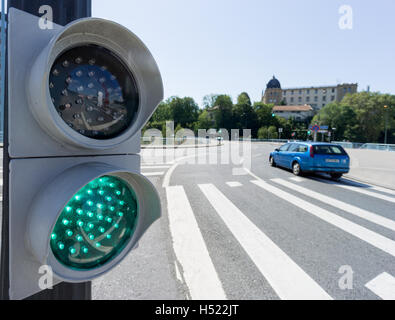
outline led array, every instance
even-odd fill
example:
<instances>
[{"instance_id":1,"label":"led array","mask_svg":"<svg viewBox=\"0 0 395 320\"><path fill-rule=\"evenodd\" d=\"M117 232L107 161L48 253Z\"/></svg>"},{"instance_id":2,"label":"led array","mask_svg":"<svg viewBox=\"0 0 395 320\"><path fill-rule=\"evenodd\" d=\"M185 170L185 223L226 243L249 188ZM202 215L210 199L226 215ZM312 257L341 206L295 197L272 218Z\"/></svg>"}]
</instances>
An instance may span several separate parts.
<instances>
[{"instance_id":1,"label":"led array","mask_svg":"<svg viewBox=\"0 0 395 320\"><path fill-rule=\"evenodd\" d=\"M76 193L66 205L62 211L53 229L50 239L50 246L56 258L64 265L77 269L89 269L100 266L115 257L125 246L133 234L138 216L138 206L135 194L129 185L120 178L112 176L104 176L92 181Z\"/></svg>"}]
</instances>

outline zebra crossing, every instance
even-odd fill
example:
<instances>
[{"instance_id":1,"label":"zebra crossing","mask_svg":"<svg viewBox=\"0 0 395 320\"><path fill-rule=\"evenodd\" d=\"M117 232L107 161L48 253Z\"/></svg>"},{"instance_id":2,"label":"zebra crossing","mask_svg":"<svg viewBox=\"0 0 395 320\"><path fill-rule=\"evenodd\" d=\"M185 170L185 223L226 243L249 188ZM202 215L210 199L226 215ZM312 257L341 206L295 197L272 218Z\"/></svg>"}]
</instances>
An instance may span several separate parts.
<instances>
[{"instance_id":1,"label":"zebra crossing","mask_svg":"<svg viewBox=\"0 0 395 320\"><path fill-rule=\"evenodd\" d=\"M165 187L171 233L176 258L182 278L188 288L191 299L227 299L229 294L226 283L221 276L221 271L214 262L216 257L211 254L210 241L203 236L208 232L200 226L196 215L201 215L200 208L209 206L222 221L226 229L216 230L215 226L211 226L216 232L229 233L235 238L242 249L246 258L250 259L257 269L272 288L279 299L292 299L325 300L336 299L336 295L331 294L332 288L327 288L323 281L307 270L277 243L252 219L243 210L243 203L239 203L237 199L229 197L224 190L232 189L247 193L260 192L262 199L272 197L282 205L286 204L296 208L313 219L317 219L332 230L340 233L344 233L354 241L361 241L369 248L369 252L375 252L393 262L389 270L382 270L366 281L360 290L369 290L370 294L377 298L394 300L395 296L395 219L383 216L381 212L375 212L359 207L357 203L349 203L314 190L306 184L307 179L297 177L262 179L250 172L250 178L239 181L228 181L224 183L199 183L195 186L184 187L179 185ZM360 192L360 188L339 183L327 181L331 186L361 195L371 197L373 201L384 201L391 206L395 200L393 190L371 186ZM386 230L384 235L360 223L358 218ZM190 204L198 196L200 200L200 206ZM339 247L347 247L347 243L339 243ZM200 196L189 190L199 190ZM349 216L340 215L340 210ZM244 192L242 188L250 190ZM243 273L243 269L237 272ZM312 199L314 203L307 200Z\"/></svg>"},{"instance_id":2,"label":"zebra crossing","mask_svg":"<svg viewBox=\"0 0 395 320\"><path fill-rule=\"evenodd\" d=\"M159 177L163 176L166 172L172 165L171 163L165 163L161 164L153 163L142 163L141 168L141 174L146 176L149 177Z\"/></svg>"}]
</instances>

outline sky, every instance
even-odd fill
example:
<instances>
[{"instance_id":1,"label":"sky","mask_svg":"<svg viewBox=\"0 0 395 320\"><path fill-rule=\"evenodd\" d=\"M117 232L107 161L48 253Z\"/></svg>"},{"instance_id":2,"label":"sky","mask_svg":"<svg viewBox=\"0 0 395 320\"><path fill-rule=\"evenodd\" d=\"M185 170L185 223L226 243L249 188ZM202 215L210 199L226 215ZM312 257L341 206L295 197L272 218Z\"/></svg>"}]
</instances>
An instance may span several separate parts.
<instances>
[{"instance_id":1,"label":"sky","mask_svg":"<svg viewBox=\"0 0 395 320\"><path fill-rule=\"evenodd\" d=\"M219 0L93 0L93 16L113 20L127 27L145 42L159 65L164 83L165 98L175 95L193 97L201 107L205 94L229 94L235 100L241 92L247 92L253 101L259 101L268 81L275 75L279 80L283 88L311 86L334 85L341 83L359 83L359 91L366 90L368 85L372 91L395 94L395 0ZM341 29L338 24L343 15L338 11L343 4L352 7L352 29Z\"/></svg>"}]
</instances>

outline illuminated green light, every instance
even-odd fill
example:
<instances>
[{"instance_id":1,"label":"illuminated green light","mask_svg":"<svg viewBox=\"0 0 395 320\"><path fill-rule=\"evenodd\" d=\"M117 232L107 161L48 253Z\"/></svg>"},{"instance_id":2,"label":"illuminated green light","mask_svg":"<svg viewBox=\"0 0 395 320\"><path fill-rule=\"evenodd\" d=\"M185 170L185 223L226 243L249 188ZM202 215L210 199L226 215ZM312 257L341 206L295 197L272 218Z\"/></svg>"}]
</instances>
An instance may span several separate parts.
<instances>
[{"instance_id":1,"label":"illuminated green light","mask_svg":"<svg viewBox=\"0 0 395 320\"><path fill-rule=\"evenodd\" d=\"M67 231L66 229L66 232L67 236L71 237L73 234L73 232L72 231L68 229Z\"/></svg>"},{"instance_id":2,"label":"illuminated green light","mask_svg":"<svg viewBox=\"0 0 395 320\"><path fill-rule=\"evenodd\" d=\"M73 196L61 212L50 236L50 247L56 259L66 267L78 270L88 270L102 266L110 261L120 253L129 242L135 232L138 216L138 205L136 196L130 185L120 178L112 176L103 176L90 182Z\"/></svg>"}]
</instances>

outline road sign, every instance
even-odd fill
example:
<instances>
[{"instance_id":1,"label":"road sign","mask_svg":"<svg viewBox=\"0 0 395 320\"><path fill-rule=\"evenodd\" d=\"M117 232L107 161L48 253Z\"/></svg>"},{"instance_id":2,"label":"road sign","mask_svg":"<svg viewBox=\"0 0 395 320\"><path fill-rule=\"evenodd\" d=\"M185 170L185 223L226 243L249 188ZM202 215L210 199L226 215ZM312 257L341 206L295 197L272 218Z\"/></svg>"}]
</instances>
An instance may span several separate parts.
<instances>
[{"instance_id":1,"label":"road sign","mask_svg":"<svg viewBox=\"0 0 395 320\"><path fill-rule=\"evenodd\" d=\"M153 57L140 39L127 29L113 22L95 18L80 19L64 27L54 24L52 29L40 30L39 17L11 8L9 12L9 92L9 126L10 185L9 194L10 232L9 241L10 299L22 299L39 291L40 267L49 265L54 275L54 284L64 281L77 283L91 280L111 270L130 252L150 225L160 216L160 199L154 187L140 172L140 132L163 97L163 86L159 70Z\"/></svg>"},{"instance_id":2,"label":"road sign","mask_svg":"<svg viewBox=\"0 0 395 320\"><path fill-rule=\"evenodd\" d=\"M278 130L280 134L281 133L283 132L283 128L279 128Z\"/></svg>"},{"instance_id":3,"label":"road sign","mask_svg":"<svg viewBox=\"0 0 395 320\"><path fill-rule=\"evenodd\" d=\"M320 130L320 126L316 125L315 125L311 127L311 130L317 132Z\"/></svg>"}]
</instances>

